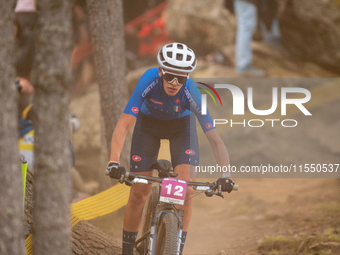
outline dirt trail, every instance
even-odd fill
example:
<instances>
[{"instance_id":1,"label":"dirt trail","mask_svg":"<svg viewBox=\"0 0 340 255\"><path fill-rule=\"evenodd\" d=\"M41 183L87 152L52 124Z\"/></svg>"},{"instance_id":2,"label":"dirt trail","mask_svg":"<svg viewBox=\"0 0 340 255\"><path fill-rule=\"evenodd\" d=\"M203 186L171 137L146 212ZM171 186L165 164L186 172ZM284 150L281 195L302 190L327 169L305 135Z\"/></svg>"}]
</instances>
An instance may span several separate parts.
<instances>
[{"instance_id":1,"label":"dirt trail","mask_svg":"<svg viewBox=\"0 0 340 255\"><path fill-rule=\"evenodd\" d=\"M240 190L225 196L226 199L201 197L194 202L194 211L191 225L185 249L185 254L216 254L223 249L228 255L245 254L257 254L257 248L263 238L270 236L292 236L304 232L311 234L330 228L339 227L339 222L331 222L325 218L323 224L318 225L318 219L323 217L327 214L327 210L318 209L320 205L330 205L335 202L340 204L340 181L333 179L237 179Z\"/></svg>"}]
</instances>

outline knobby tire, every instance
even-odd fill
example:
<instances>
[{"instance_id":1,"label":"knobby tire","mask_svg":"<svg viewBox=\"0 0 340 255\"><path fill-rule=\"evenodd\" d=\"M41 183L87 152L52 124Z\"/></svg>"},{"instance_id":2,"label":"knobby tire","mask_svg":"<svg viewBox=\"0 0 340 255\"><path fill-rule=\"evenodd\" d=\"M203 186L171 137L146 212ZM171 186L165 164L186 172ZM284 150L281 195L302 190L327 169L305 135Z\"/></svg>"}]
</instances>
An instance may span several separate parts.
<instances>
[{"instance_id":1,"label":"knobby tire","mask_svg":"<svg viewBox=\"0 0 340 255\"><path fill-rule=\"evenodd\" d=\"M178 218L172 213L167 213L162 216L162 218L159 227L156 246L156 253L154 254L161 255L176 255L177 250L177 246L178 224Z\"/></svg>"}]
</instances>

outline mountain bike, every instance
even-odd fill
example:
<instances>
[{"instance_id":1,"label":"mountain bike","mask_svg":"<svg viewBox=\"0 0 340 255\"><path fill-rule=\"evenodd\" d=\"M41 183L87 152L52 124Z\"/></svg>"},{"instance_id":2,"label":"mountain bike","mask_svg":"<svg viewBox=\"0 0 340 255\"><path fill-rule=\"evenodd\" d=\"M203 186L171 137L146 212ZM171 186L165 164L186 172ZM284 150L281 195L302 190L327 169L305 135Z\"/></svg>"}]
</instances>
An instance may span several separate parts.
<instances>
[{"instance_id":1,"label":"mountain bike","mask_svg":"<svg viewBox=\"0 0 340 255\"><path fill-rule=\"evenodd\" d=\"M153 186L143 211L143 216L141 229L139 232L143 235L135 242L135 247L140 255L178 255L180 251L183 224L181 219L184 214L184 210L176 208L176 205L184 205L185 201L186 189L189 186L195 190L204 192L207 197L212 197L214 194L223 198L222 192L217 186L217 182L193 182L176 179L177 174L173 172L172 166L170 162L165 160L160 160L152 166L159 171L159 177L154 177L132 174L128 172L120 178L119 182L124 183L130 186L137 183L148 184L157 183L157 186ZM233 190L238 190L238 185L234 185ZM111 175L108 171L106 175Z\"/></svg>"}]
</instances>

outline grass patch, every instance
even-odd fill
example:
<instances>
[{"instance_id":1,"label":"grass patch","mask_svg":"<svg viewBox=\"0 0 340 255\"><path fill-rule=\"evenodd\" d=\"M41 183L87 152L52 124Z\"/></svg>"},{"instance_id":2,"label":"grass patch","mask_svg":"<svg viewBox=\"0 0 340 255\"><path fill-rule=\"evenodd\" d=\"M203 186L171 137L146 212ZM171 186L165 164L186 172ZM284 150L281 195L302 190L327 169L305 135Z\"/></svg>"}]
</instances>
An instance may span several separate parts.
<instances>
[{"instance_id":1,"label":"grass patch","mask_svg":"<svg viewBox=\"0 0 340 255\"><path fill-rule=\"evenodd\" d=\"M259 251L264 254L273 255L294 254L292 253L298 249L298 244L302 242L301 241L294 238L290 238L285 236L279 235L281 236L273 236L265 238L259 248Z\"/></svg>"},{"instance_id":2,"label":"grass patch","mask_svg":"<svg viewBox=\"0 0 340 255\"><path fill-rule=\"evenodd\" d=\"M339 227L335 229L326 229L322 234L316 235L301 235L292 237L284 236L274 236L265 238L262 243L258 248L259 252L264 255L310 255L329 255L334 253L340 251L340 237L338 231Z\"/></svg>"},{"instance_id":3,"label":"grass patch","mask_svg":"<svg viewBox=\"0 0 340 255\"><path fill-rule=\"evenodd\" d=\"M340 204L336 202L322 202L324 203L319 203L315 205L315 209L325 211L331 213L333 213L340 214Z\"/></svg>"},{"instance_id":4,"label":"grass patch","mask_svg":"<svg viewBox=\"0 0 340 255\"><path fill-rule=\"evenodd\" d=\"M284 236L275 236L271 237L268 237L263 240L263 243L274 243L272 242L281 243L286 243L290 241L290 239L288 237Z\"/></svg>"},{"instance_id":5,"label":"grass patch","mask_svg":"<svg viewBox=\"0 0 340 255\"><path fill-rule=\"evenodd\" d=\"M327 241L333 241L340 242L340 231L339 233L340 227L339 227L335 229L331 228L325 230L323 234L324 236Z\"/></svg>"}]
</instances>

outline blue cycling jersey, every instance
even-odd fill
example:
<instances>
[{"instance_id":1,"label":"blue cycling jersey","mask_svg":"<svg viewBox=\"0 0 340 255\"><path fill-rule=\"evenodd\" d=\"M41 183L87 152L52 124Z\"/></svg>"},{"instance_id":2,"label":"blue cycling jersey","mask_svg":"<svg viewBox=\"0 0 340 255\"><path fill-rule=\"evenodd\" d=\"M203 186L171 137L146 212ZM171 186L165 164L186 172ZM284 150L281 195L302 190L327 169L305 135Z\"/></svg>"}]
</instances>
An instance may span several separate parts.
<instances>
[{"instance_id":1,"label":"blue cycling jersey","mask_svg":"<svg viewBox=\"0 0 340 255\"><path fill-rule=\"evenodd\" d=\"M159 69L157 66L156 68L152 68L146 71L139 80L135 89L124 111L124 113L137 117L139 111L141 111L145 114L154 118L162 120L172 120L186 116L193 112L198 120L204 132L214 129L212 119L208 111L206 115L201 115L201 96L198 88L195 82L190 77L175 96L170 96L166 94L162 85L162 79L159 75Z\"/></svg>"}]
</instances>

